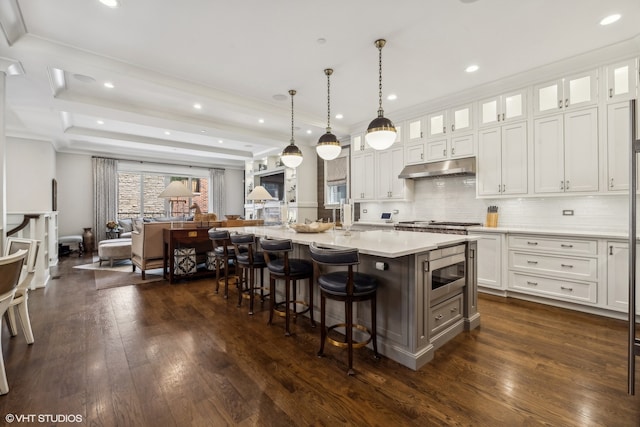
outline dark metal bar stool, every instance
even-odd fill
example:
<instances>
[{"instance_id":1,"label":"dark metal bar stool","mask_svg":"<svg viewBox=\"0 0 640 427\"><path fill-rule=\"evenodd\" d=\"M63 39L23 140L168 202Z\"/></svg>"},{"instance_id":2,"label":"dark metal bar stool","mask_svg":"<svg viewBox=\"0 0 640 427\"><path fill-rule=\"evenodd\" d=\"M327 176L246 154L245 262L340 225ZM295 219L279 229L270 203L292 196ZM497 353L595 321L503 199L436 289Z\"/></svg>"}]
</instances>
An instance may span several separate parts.
<instances>
[{"instance_id":1,"label":"dark metal bar stool","mask_svg":"<svg viewBox=\"0 0 640 427\"><path fill-rule=\"evenodd\" d=\"M259 289L261 302L264 302L265 297L269 295L264 293L264 269L267 265L264 256L264 252L257 252L257 243L254 234L247 234L241 235L230 235L230 240L233 245L235 250L237 266L240 267L239 272L239 281L238 306L241 306L243 296L249 299L249 314L254 315L254 296ZM255 275L255 270L260 270L260 286L256 286Z\"/></svg>"},{"instance_id":2,"label":"dark metal bar stool","mask_svg":"<svg viewBox=\"0 0 640 427\"><path fill-rule=\"evenodd\" d=\"M311 325L315 328L315 322L313 318L313 265L310 261L289 257L289 253L293 251L293 244L290 239L276 240L261 239L260 242L270 274L270 311L268 325L272 324L274 312L278 311L278 314L285 317L285 335L290 337L290 319L292 315L295 321L299 315L309 312ZM309 280L309 302L296 300L297 280ZM285 280L285 301L275 303L275 286L276 280ZM306 307L298 312L297 305ZM284 304L284 309L281 311L276 308Z\"/></svg>"},{"instance_id":3,"label":"dark metal bar stool","mask_svg":"<svg viewBox=\"0 0 640 427\"><path fill-rule=\"evenodd\" d=\"M311 257L317 270L320 265L335 266L345 266L349 268L345 271L334 271L321 275L317 274L317 280L319 285L321 298L321 341L318 356L323 356L325 341L340 348L348 348L348 375L354 375L353 364L353 349L363 347L372 342L374 357L378 360L376 325L376 301L377 281L373 276L353 271L353 266L359 264L359 254L357 249L349 249L343 250L320 248L314 242L310 246ZM326 327L326 298L345 302L345 322ZM353 324L353 302L371 301L371 331L363 325ZM341 326L345 329L345 338L342 342L329 336L329 332ZM358 342L353 340L353 332L354 328L369 335L365 341Z\"/></svg>"},{"instance_id":4,"label":"dark metal bar stool","mask_svg":"<svg viewBox=\"0 0 640 427\"><path fill-rule=\"evenodd\" d=\"M224 298L228 299L228 291L229 279L231 278L235 279L235 283L237 283L237 276L231 276L229 273L231 266L235 266L236 254L234 247L231 242L230 237L230 233L226 230L219 230L211 229L208 231L209 237L213 242L216 268L216 286L215 293L219 292L220 281L224 279ZM221 266L224 266L224 276L221 280L220 275Z\"/></svg>"}]
</instances>

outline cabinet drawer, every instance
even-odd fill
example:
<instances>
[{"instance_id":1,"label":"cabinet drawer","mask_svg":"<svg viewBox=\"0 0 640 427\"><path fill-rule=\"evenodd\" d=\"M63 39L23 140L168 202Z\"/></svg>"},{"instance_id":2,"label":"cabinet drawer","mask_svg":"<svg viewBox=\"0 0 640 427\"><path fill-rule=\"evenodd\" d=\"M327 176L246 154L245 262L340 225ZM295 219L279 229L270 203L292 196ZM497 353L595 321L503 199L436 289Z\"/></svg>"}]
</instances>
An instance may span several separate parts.
<instances>
[{"instance_id":1,"label":"cabinet drawer","mask_svg":"<svg viewBox=\"0 0 640 427\"><path fill-rule=\"evenodd\" d=\"M514 272L509 272L509 287L515 289L525 291L529 293L552 297L555 299L593 303L597 303L597 283L565 281L558 279L546 278Z\"/></svg>"},{"instance_id":2,"label":"cabinet drawer","mask_svg":"<svg viewBox=\"0 0 640 427\"><path fill-rule=\"evenodd\" d=\"M552 238L521 235L509 235L508 242L510 248L531 250L549 252L547 251L559 252L566 254L589 255L597 255L597 240L591 240L570 239L558 238Z\"/></svg>"},{"instance_id":3,"label":"cabinet drawer","mask_svg":"<svg viewBox=\"0 0 640 427\"><path fill-rule=\"evenodd\" d=\"M449 326L462 318L462 301L463 295L459 293L458 295L430 308L429 313L429 318L430 337L434 336Z\"/></svg>"},{"instance_id":4,"label":"cabinet drawer","mask_svg":"<svg viewBox=\"0 0 640 427\"><path fill-rule=\"evenodd\" d=\"M509 268L550 275L563 277L571 279L597 281L598 277L597 270L597 258L583 258L563 256L545 255L537 253L511 250L509 253Z\"/></svg>"}]
</instances>

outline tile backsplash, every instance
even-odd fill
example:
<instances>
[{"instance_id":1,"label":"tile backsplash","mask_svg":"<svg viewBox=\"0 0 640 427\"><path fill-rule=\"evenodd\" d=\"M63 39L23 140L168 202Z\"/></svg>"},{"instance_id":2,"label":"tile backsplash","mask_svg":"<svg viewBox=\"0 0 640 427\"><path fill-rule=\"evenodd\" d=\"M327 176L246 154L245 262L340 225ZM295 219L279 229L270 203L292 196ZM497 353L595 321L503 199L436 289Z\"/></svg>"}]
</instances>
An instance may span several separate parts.
<instances>
[{"instance_id":1,"label":"tile backsplash","mask_svg":"<svg viewBox=\"0 0 640 427\"><path fill-rule=\"evenodd\" d=\"M438 220L467 221L484 223L487 207L493 205L498 206L499 217L498 226L508 226L568 228L580 229L596 227L600 230L625 230L628 226L628 195L618 195L531 197L500 199L477 199L475 190L476 182L475 177L451 177L439 179L420 179L415 181L413 202L381 202L360 204L360 220L378 220L382 212L399 212L392 217L396 221L417 219L426 220ZM573 216L562 215L564 210L573 210Z\"/></svg>"}]
</instances>

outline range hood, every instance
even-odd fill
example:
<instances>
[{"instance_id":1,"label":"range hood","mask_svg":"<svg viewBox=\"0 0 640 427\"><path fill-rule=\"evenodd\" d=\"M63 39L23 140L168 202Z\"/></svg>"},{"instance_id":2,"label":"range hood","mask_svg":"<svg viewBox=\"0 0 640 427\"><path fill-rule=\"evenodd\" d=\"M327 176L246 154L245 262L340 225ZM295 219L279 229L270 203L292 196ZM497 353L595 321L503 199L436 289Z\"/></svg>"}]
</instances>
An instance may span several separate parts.
<instances>
[{"instance_id":1,"label":"range hood","mask_svg":"<svg viewBox=\"0 0 640 427\"><path fill-rule=\"evenodd\" d=\"M452 176L475 175L476 171L476 157L465 158L449 160L437 162L408 165L402 170L398 177L406 179L429 178Z\"/></svg>"}]
</instances>

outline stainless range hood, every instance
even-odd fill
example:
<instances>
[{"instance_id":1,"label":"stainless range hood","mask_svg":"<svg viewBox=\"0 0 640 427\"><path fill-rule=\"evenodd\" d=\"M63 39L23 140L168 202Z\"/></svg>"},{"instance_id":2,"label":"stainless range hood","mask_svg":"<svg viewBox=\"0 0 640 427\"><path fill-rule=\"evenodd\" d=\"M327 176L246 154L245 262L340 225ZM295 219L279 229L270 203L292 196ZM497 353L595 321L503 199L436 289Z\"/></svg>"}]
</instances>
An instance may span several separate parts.
<instances>
[{"instance_id":1,"label":"stainless range hood","mask_svg":"<svg viewBox=\"0 0 640 427\"><path fill-rule=\"evenodd\" d=\"M476 171L476 161L475 157L463 158L437 162L408 165L402 170L398 177L406 179L431 178L453 176L475 175Z\"/></svg>"}]
</instances>

